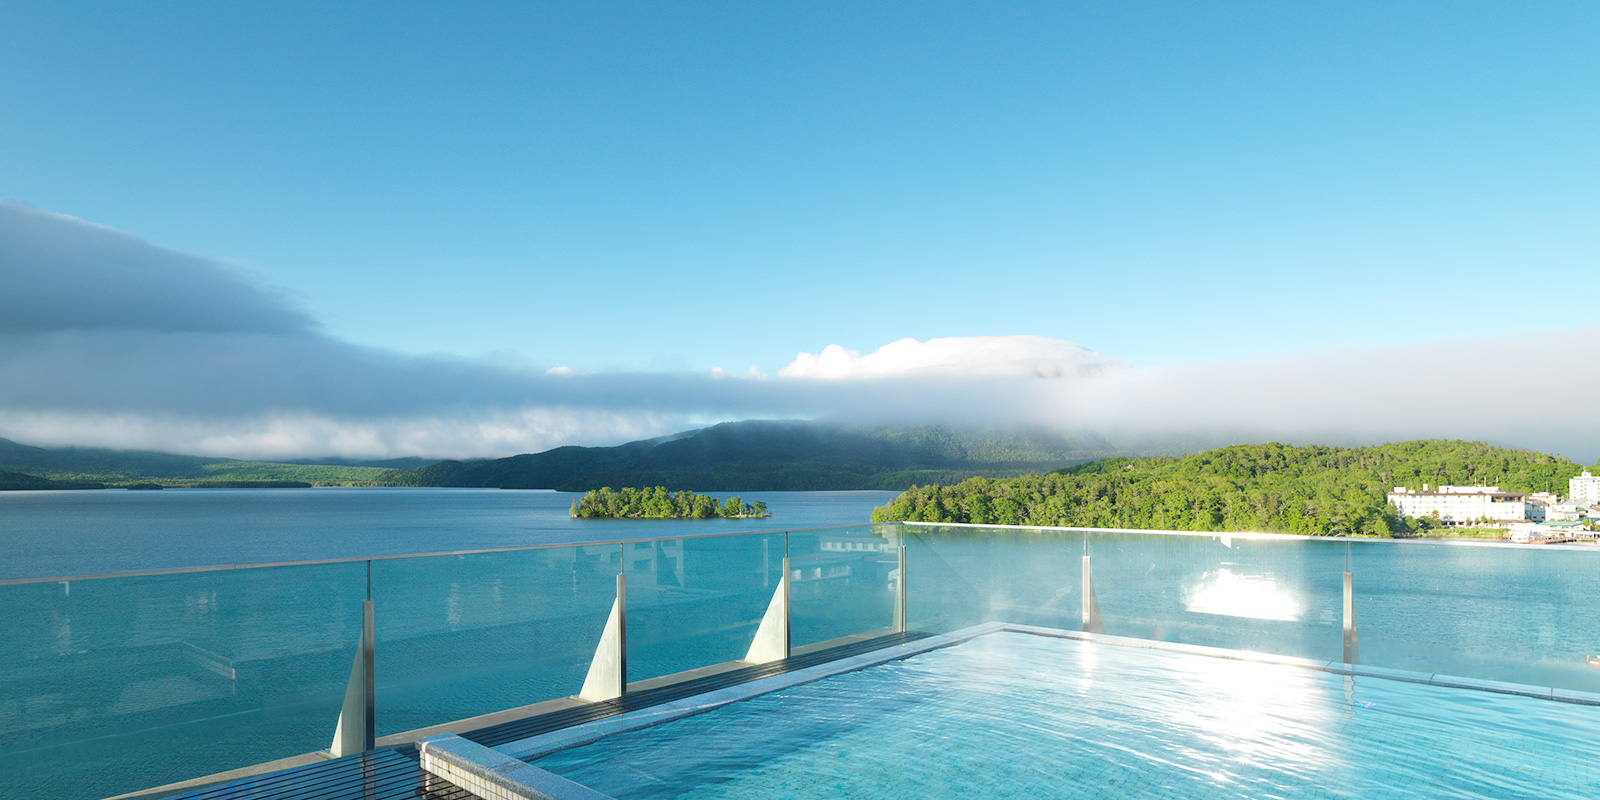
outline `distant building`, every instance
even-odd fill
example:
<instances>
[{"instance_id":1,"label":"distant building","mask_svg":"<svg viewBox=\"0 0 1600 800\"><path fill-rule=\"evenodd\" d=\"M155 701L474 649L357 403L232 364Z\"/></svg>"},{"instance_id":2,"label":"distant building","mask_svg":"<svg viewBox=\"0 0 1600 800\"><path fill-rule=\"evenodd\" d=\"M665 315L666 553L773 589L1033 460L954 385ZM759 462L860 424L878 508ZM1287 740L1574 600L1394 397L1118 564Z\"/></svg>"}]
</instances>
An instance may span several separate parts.
<instances>
[{"instance_id":1,"label":"distant building","mask_svg":"<svg viewBox=\"0 0 1600 800\"><path fill-rule=\"evenodd\" d=\"M1596 532L1584 530L1583 523L1570 521L1539 524L1529 523L1520 523L1509 526L1512 541L1519 543L1537 543L1553 541L1595 540Z\"/></svg>"},{"instance_id":2,"label":"distant building","mask_svg":"<svg viewBox=\"0 0 1600 800\"><path fill-rule=\"evenodd\" d=\"M1484 519L1497 522L1521 522L1527 519L1527 507L1525 494L1502 492L1496 486L1440 486L1431 492L1425 483L1422 492L1398 486L1387 495L1388 502L1396 507L1403 516L1417 518L1428 517L1436 513L1446 526L1462 526L1475 524Z\"/></svg>"},{"instance_id":3,"label":"distant building","mask_svg":"<svg viewBox=\"0 0 1600 800\"><path fill-rule=\"evenodd\" d=\"M1588 505L1571 499L1567 501L1558 503L1550 507L1546 515L1547 522L1575 522L1587 518L1590 512Z\"/></svg>"},{"instance_id":4,"label":"distant building","mask_svg":"<svg viewBox=\"0 0 1600 800\"><path fill-rule=\"evenodd\" d=\"M1546 521L1548 510L1555 503L1529 497L1525 502L1525 518L1530 521L1536 523Z\"/></svg>"},{"instance_id":5,"label":"distant building","mask_svg":"<svg viewBox=\"0 0 1600 800\"><path fill-rule=\"evenodd\" d=\"M1569 490L1568 495L1570 500L1579 501L1600 501L1600 476L1594 476L1587 470L1580 476L1574 477L1569 480Z\"/></svg>"},{"instance_id":6,"label":"distant building","mask_svg":"<svg viewBox=\"0 0 1600 800\"><path fill-rule=\"evenodd\" d=\"M1525 517L1532 522L1546 522L1548 509L1560 502L1561 497L1551 492L1535 492L1528 495L1525 502Z\"/></svg>"}]
</instances>

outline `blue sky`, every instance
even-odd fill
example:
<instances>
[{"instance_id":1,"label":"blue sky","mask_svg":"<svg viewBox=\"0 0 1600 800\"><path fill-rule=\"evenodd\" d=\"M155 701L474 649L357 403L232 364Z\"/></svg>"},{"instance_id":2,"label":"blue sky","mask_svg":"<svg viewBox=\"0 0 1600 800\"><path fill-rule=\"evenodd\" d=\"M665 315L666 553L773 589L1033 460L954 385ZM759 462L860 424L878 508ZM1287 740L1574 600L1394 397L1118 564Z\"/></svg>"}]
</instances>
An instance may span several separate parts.
<instances>
[{"instance_id":1,"label":"blue sky","mask_svg":"<svg viewBox=\"0 0 1600 800\"><path fill-rule=\"evenodd\" d=\"M1600 61L1600 6L1582 3L1320 4L466 4L462 6L167 3L6 4L0 20L0 198L110 228L235 271L304 316L329 340L401 356L448 357L508 370L675 375L755 368L768 375L833 343L867 354L900 339L1020 335L1065 339L1137 367L1176 368L1339 351L1379 352L1434 343L1589 331L1597 306L1583 297L1600 256Z\"/></svg>"}]
</instances>

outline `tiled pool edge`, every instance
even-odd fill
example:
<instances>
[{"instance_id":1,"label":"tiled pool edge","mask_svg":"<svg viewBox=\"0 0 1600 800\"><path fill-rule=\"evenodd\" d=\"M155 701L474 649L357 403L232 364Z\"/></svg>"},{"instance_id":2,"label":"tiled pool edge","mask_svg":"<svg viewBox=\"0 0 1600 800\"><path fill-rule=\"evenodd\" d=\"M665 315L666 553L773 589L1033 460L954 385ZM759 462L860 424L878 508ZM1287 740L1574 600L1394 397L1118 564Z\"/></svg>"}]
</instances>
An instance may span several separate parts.
<instances>
[{"instance_id":1,"label":"tiled pool edge","mask_svg":"<svg viewBox=\"0 0 1600 800\"><path fill-rule=\"evenodd\" d=\"M417 741L420 765L425 774L444 779L453 787L459 787L484 800L612 800L609 796L456 735L444 733Z\"/></svg>"},{"instance_id":2,"label":"tiled pool edge","mask_svg":"<svg viewBox=\"0 0 1600 800\"><path fill-rule=\"evenodd\" d=\"M533 759L563 749L590 743L610 735L642 728L701 713L750 698L955 645L992 633L1009 632L1079 640L1111 645L1309 669L1333 674L1386 679L1449 688L1476 690L1579 705L1600 706L1600 693L1535 686L1431 673L1368 666L1207 646L1182 644L1013 623L991 622L723 689L499 745L493 749L518 759Z\"/></svg>"}]
</instances>

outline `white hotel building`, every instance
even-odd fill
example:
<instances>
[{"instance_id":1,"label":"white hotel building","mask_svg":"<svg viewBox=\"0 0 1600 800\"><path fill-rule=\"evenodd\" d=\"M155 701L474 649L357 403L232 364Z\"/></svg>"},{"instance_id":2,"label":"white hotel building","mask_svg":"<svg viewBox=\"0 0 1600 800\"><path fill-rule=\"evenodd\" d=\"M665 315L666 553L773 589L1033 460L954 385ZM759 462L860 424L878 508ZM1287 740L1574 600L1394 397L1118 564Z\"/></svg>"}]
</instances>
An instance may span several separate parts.
<instances>
[{"instance_id":1,"label":"white hotel building","mask_svg":"<svg viewBox=\"0 0 1600 800\"><path fill-rule=\"evenodd\" d=\"M1427 517L1436 511L1445 525L1452 526L1471 525L1483 519L1499 522L1523 522L1526 518L1526 503L1524 494L1500 492L1497 486L1439 486L1430 491L1426 483L1421 491L1398 487L1387 495L1388 500L1405 517Z\"/></svg>"},{"instance_id":2,"label":"white hotel building","mask_svg":"<svg viewBox=\"0 0 1600 800\"><path fill-rule=\"evenodd\" d=\"M1600 501L1600 476L1594 476L1588 471L1584 471L1582 475L1569 479L1569 485L1568 500L1573 501L1586 501L1593 502Z\"/></svg>"}]
</instances>

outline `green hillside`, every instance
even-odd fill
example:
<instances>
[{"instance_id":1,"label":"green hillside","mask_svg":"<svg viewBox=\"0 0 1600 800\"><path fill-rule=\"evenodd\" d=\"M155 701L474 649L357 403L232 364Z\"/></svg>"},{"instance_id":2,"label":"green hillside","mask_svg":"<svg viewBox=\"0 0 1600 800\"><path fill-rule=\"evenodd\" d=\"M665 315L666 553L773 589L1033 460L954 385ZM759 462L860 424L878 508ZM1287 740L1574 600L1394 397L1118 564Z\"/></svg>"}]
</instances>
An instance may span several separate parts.
<instances>
[{"instance_id":1,"label":"green hillside","mask_svg":"<svg viewBox=\"0 0 1600 800\"><path fill-rule=\"evenodd\" d=\"M22 473L0 470L0 491L39 490L105 489L103 484L89 482L67 481L60 481Z\"/></svg>"},{"instance_id":2,"label":"green hillside","mask_svg":"<svg viewBox=\"0 0 1600 800\"><path fill-rule=\"evenodd\" d=\"M1394 486L1489 484L1511 492L1566 491L1567 480L1584 468L1566 459L1526 450L1511 450L1475 442L1424 440L1355 448L1316 446L1297 447L1276 443L1231 446L1182 457L1112 458L1046 473L1000 480L976 478L956 484L914 487L873 513L873 521L903 520L1208 531L1254 531L1322 535L1405 535L1418 531L1418 521L1398 518L1385 496Z\"/></svg>"},{"instance_id":3,"label":"green hillside","mask_svg":"<svg viewBox=\"0 0 1600 800\"><path fill-rule=\"evenodd\" d=\"M59 481L100 483L112 486L124 486L137 483L152 483L167 486L206 486L217 487L311 485L378 485L377 480L390 470L380 466L354 466L315 464L289 464L94 448L39 448L0 438L0 470L22 473Z\"/></svg>"},{"instance_id":4,"label":"green hillside","mask_svg":"<svg viewBox=\"0 0 1600 800\"><path fill-rule=\"evenodd\" d=\"M382 480L404 486L444 486L585 491L606 486L663 486L671 490L742 491L855 489L902 489L918 483L959 481L977 474L998 477L1038 472L1120 453L1103 441L1036 430L1005 431L933 425L856 428L825 422L753 420L723 424L683 434L607 447L563 447L540 453L486 461L447 461L416 469L394 471Z\"/></svg>"}]
</instances>

